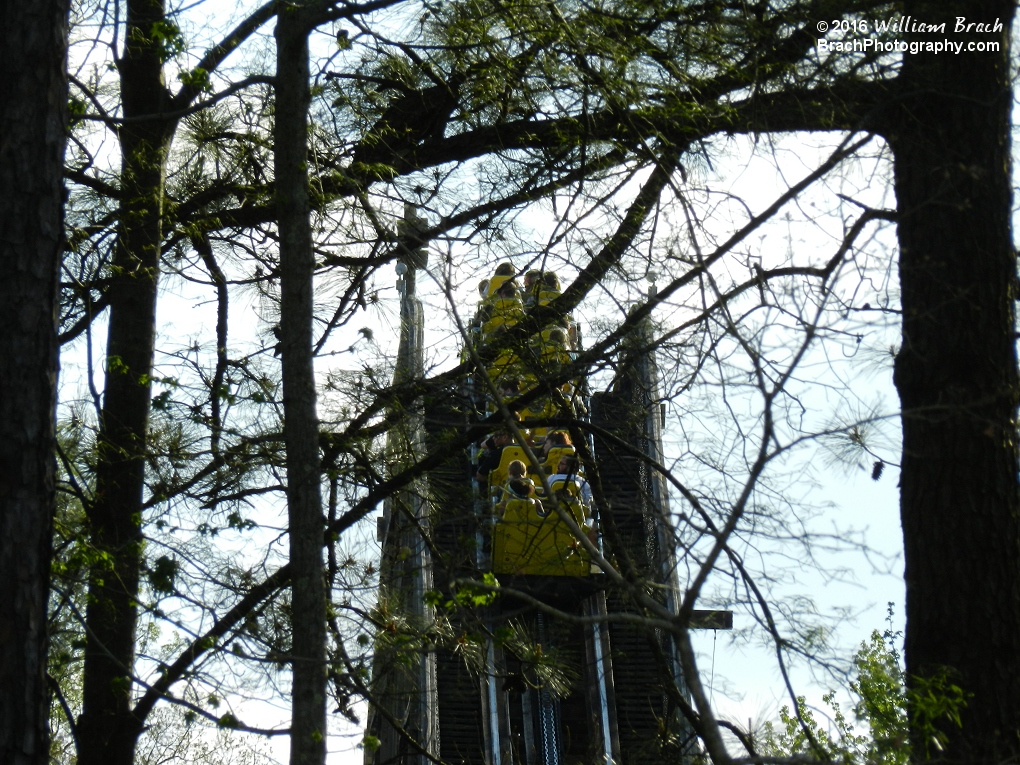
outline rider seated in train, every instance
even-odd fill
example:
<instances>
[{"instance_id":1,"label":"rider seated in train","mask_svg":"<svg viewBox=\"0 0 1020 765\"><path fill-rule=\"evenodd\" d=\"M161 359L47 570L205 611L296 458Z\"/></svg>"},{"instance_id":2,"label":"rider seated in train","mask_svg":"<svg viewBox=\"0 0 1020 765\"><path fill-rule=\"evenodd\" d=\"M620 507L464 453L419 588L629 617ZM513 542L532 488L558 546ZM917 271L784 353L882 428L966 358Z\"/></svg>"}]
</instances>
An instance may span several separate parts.
<instances>
[{"instance_id":1,"label":"rider seated in train","mask_svg":"<svg viewBox=\"0 0 1020 765\"><path fill-rule=\"evenodd\" d=\"M501 354L489 364L488 373L496 387L499 399L505 402L511 401L522 393L521 379L515 375L519 370L519 359L510 351L508 357ZM496 412L498 408L497 401L489 395L485 395L484 410L489 414ZM523 414L517 413L517 420L526 419Z\"/></svg>"},{"instance_id":2,"label":"rider seated in train","mask_svg":"<svg viewBox=\"0 0 1020 765\"><path fill-rule=\"evenodd\" d=\"M566 333L562 328L550 327L531 337L517 359L519 372L526 390L530 390L559 373L564 366L570 364L572 360L567 349ZM572 381L563 381L559 387L563 394L569 398L574 387ZM540 417L537 411L545 406L536 402L534 417Z\"/></svg>"},{"instance_id":3,"label":"rider seated in train","mask_svg":"<svg viewBox=\"0 0 1020 765\"><path fill-rule=\"evenodd\" d=\"M488 341L498 330L515 326L524 316L524 308L516 284L508 280L500 286L492 299L488 300L481 308L479 312L483 340Z\"/></svg>"},{"instance_id":4,"label":"rider seated in train","mask_svg":"<svg viewBox=\"0 0 1020 765\"><path fill-rule=\"evenodd\" d=\"M488 488L489 474L499 467L504 450L512 444L512 438L509 432L501 430L494 433L482 442L481 446L482 450L476 471L475 477L482 489Z\"/></svg>"},{"instance_id":5,"label":"rider seated in train","mask_svg":"<svg viewBox=\"0 0 1020 765\"><path fill-rule=\"evenodd\" d=\"M513 460L508 466L507 470L508 476L508 481L517 480L523 480L534 485L530 478L528 476L527 466L522 460Z\"/></svg>"},{"instance_id":6,"label":"rider seated in train","mask_svg":"<svg viewBox=\"0 0 1020 765\"><path fill-rule=\"evenodd\" d=\"M501 388L504 379L515 377L521 373L521 365L519 357L512 348L499 348L495 356L487 365L486 372L489 378Z\"/></svg>"},{"instance_id":7,"label":"rider seated in train","mask_svg":"<svg viewBox=\"0 0 1020 765\"><path fill-rule=\"evenodd\" d=\"M508 282L514 282L515 271L511 263L505 262L498 265L493 275L489 280L487 290L485 297L490 299L495 297L498 289Z\"/></svg>"},{"instance_id":8,"label":"rider seated in train","mask_svg":"<svg viewBox=\"0 0 1020 765\"><path fill-rule=\"evenodd\" d=\"M503 506L501 514L493 528L492 541L492 566L494 573L521 576L561 576L584 577L591 573L590 560L576 533L564 519L563 513L570 514L583 533L588 530L580 504L568 496L557 496L550 499L557 504L556 510L525 493L526 485L516 485Z\"/></svg>"},{"instance_id":9,"label":"rider seated in train","mask_svg":"<svg viewBox=\"0 0 1020 765\"><path fill-rule=\"evenodd\" d=\"M556 467L556 472L549 476L548 483L551 489L555 492L560 487L570 495L578 498L586 508L590 508L592 501L592 493L591 488L587 481L579 475L579 459L575 456L565 455L560 458Z\"/></svg>"},{"instance_id":10,"label":"rider seated in train","mask_svg":"<svg viewBox=\"0 0 1020 765\"><path fill-rule=\"evenodd\" d=\"M481 443L482 448L475 477L483 494L500 496L503 486L509 479L509 466L516 460L523 461L527 459L526 452L522 446L514 443L509 430L501 429ZM520 434L530 446L531 436L527 428L519 427ZM521 416L514 412L513 417L519 421Z\"/></svg>"},{"instance_id":11,"label":"rider seated in train","mask_svg":"<svg viewBox=\"0 0 1020 765\"><path fill-rule=\"evenodd\" d=\"M537 303L539 290L541 285L542 271L536 270L530 270L524 274L523 293L523 300L525 307L529 309Z\"/></svg>"},{"instance_id":12,"label":"rider seated in train","mask_svg":"<svg viewBox=\"0 0 1020 765\"><path fill-rule=\"evenodd\" d=\"M548 326L539 333L529 338L529 349L547 371L553 371L549 368L555 365L569 364L572 360L569 351L567 332L561 327L555 326Z\"/></svg>"},{"instance_id":13,"label":"rider seated in train","mask_svg":"<svg viewBox=\"0 0 1020 765\"><path fill-rule=\"evenodd\" d=\"M544 307L551 303L562 295L559 279L555 272L547 271L542 273L541 279L534 289L535 297L533 304ZM564 314L557 319L556 323L566 327L570 348L577 350L577 328L572 316L568 314Z\"/></svg>"},{"instance_id":14,"label":"rider seated in train","mask_svg":"<svg viewBox=\"0 0 1020 765\"><path fill-rule=\"evenodd\" d=\"M471 322L471 327L480 330L486 318L491 315L492 305L498 298L499 288L508 283L516 286L514 279L515 272L511 263L500 263L492 277L480 281L478 285L479 299L476 306L476 310Z\"/></svg>"},{"instance_id":15,"label":"rider seated in train","mask_svg":"<svg viewBox=\"0 0 1020 765\"><path fill-rule=\"evenodd\" d=\"M562 430L554 430L548 434L542 444L542 452L543 460L548 456L550 449L558 447L570 447L572 452L574 449L569 432Z\"/></svg>"},{"instance_id":16,"label":"rider seated in train","mask_svg":"<svg viewBox=\"0 0 1020 765\"><path fill-rule=\"evenodd\" d=\"M498 513L501 517L510 503L517 501L525 501L531 506L527 509L535 511L540 517L547 514L543 504L536 494L534 485L529 479L511 479L507 484L505 497L496 507Z\"/></svg>"},{"instance_id":17,"label":"rider seated in train","mask_svg":"<svg viewBox=\"0 0 1020 765\"><path fill-rule=\"evenodd\" d=\"M530 404L520 412L522 419L526 421L537 420L544 420L556 417L561 414L561 410L556 401L548 397L542 397L530 403ZM550 429L547 425L533 425L530 430L536 444L545 438Z\"/></svg>"},{"instance_id":18,"label":"rider seated in train","mask_svg":"<svg viewBox=\"0 0 1020 765\"><path fill-rule=\"evenodd\" d=\"M572 360L570 353L567 333L562 327L547 327L529 340L529 352L526 357L537 362L538 370L548 375L556 374L563 367L570 364ZM573 384L566 381L560 386L568 396Z\"/></svg>"},{"instance_id":19,"label":"rider seated in train","mask_svg":"<svg viewBox=\"0 0 1020 765\"><path fill-rule=\"evenodd\" d=\"M547 472L552 472L557 466L562 456L574 455L576 450L572 443L568 432L560 430L549 432L542 444L541 455L543 466Z\"/></svg>"},{"instance_id":20,"label":"rider seated in train","mask_svg":"<svg viewBox=\"0 0 1020 765\"><path fill-rule=\"evenodd\" d=\"M520 379L510 373L499 378L496 386L501 398L505 400L513 399L520 395L522 389Z\"/></svg>"},{"instance_id":21,"label":"rider seated in train","mask_svg":"<svg viewBox=\"0 0 1020 765\"><path fill-rule=\"evenodd\" d=\"M507 282L500 289L495 299L486 301L482 306L476 319L479 323L479 329L472 332L473 337L479 337L482 343L490 342L500 333L518 323L524 316L523 306L517 293L516 285ZM496 381L509 374L520 374L520 362L518 354L513 347L500 346L496 352L496 356L489 361L486 371L491 380ZM461 360L468 360L467 346Z\"/></svg>"},{"instance_id":22,"label":"rider seated in train","mask_svg":"<svg viewBox=\"0 0 1020 765\"><path fill-rule=\"evenodd\" d=\"M560 296L561 292L561 288L557 273L550 271L546 271L542 273L540 285L538 289L538 297L539 305L547 305L554 299Z\"/></svg>"},{"instance_id":23,"label":"rider seated in train","mask_svg":"<svg viewBox=\"0 0 1020 765\"><path fill-rule=\"evenodd\" d=\"M503 486L504 499L510 486L510 481L517 480L521 480L533 487L535 482L527 476L527 467L522 460L513 460L507 467L507 479Z\"/></svg>"}]
</instances>

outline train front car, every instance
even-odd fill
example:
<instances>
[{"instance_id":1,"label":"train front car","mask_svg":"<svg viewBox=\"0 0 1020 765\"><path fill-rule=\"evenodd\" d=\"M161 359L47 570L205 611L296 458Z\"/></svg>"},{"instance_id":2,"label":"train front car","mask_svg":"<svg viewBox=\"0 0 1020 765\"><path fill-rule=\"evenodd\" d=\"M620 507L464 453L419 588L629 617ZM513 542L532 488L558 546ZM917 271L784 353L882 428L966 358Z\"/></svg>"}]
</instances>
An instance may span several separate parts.
<instances>
[{"instance_id":1,"label":"train front car","mask_svg":"<svg viewBox=\"0 0 1020 765\"><path fill-rule=\"evenodd\" d=\"M466 383L477 417L497 423L472 454L475 512L479 522L477 558L480 571L494 575L501 594L484 613L486 641L482 683L485 713L483 761L490 764L557 765L564 763L623 762L616 739L607 636L597 617L605 611L600 585L602 577L589 552L597 549L597 512L583 466L591 457L591 441L574 444L574 438L587 438L586 381L569 377L570 367L577 352L578 333L571 316L554 316L551 323L535 327L533 315L561 295L554 273L529 272L520 286L510 264L502 264L483 287L463 358L473 362L476 371Z\"/></svg>"},{"instance_id":2,"label":"train front car","mask_svg":"<svg viewBox=\"0 0 1020 765\"><path fill-rule=\"evenodd\" d=\"M520 289L510 264L502 264L483 288L463 358L474 362L475 373L468 385L479 417L497 423L473 455L479 569L494 573L502 594L487 612L486 710L486 762L536 765L681 762L695 753L694 737L674 701L687 693L670 643L661 634L628 620L606 620L608 609L640 616L642 610L612 589L592 557L627 560L630 567L653 584L672 608L677 586L666 491L641 458L661 456L661 428L654 357L638 337L610 390L589 397L587 381L569 366L580 350L580 333L571 316L554 316L541 328L531 318L561 295L559 281L553 273L528 272ZM588 480L598 476L605 507L598 507ZM609 523L615 545L603 542L598 526Z\"/></svg>"},{"instance_id":3,"label":"train front car","mask_svg":"<svg viewBox=\"0 0 1020 765\"><path fill-rule=\"evenodd\" d=\"M434 621L435 642L426 650L405 653L398 671L408 678L388 706L390 719L406 719L405 729L425 734L425 748L393 735L365 761L423 765L434 756L451 765L661 765L694 761L697 743L676 702L687 694L671 642L661 633L639 623L643 610L610 584L596 561L626 562L627 570L647 580L674 610L677 585L665 487L641 456L661 457L661 428L654 357L638 338L609 391L588 396L586 380L571 367L580 347L580 334L571 316L555 316L544 326L535 326L534 314L560 296L555 274L529 271L521 285L508 262L480 286L480 298L461 358L475 370L455 392L424 405L422 448L433 454L451 434L491 422L491 432L465 454L457 452L429 472L424 492L429 510L398 528L398 515L390 512L383 558L414 579L438 608L415 608L415 618ZM413 535L427 539L427 551L418 554Z\"/></svg>"}]
</instances>

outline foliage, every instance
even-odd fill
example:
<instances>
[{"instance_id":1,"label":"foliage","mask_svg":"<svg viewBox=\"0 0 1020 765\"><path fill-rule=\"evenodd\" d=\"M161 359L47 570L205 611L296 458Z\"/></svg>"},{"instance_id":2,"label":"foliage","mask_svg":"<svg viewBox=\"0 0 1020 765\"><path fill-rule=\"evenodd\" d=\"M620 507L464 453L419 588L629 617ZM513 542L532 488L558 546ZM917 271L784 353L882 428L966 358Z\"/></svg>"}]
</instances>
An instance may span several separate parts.
<instances>
[{"instance_id":1,"label":"foliage","mask_svg":"<svg viewBox=\"0 0 1020 765\"><path fill-rule=\"evenodd\" d=\"M853 659L855 674L850 683L850 690L856 699L855 708L856 717L868 730L868 739L865 746L866 759L898 765L908 761L910 750L908 739L908 692L905 687L899 652L895 645L902 641L901 633L892 631L891 625L883 632L873 631L869 641L863 643ZM890 623L893 616L890 605Z\"/></svg>"},{"instance_id":2,"label":"foliage","mask_svg":"<svg viewBox=\"0 0 1020 765\"><path fill-rule=\"evenodd\" d=\"M157 710L152 716L150 725L141 740L137 757L137 765L187 765L191 763L198 765L270 765L276 761L271 755L265 739L250 735L242 735L230 730L222 722L218 725L200 721L180 709L169 707Z\"/></svg>"},{"instance_id":3,"label":"foliage","mask_svg":"<svg viewBox=\"0 0 1020 765\"><path fill-rule=\"evenodd\" d=\"M869 640L863 643L853 657L853 674L848 687L854 700L854 715L860 730L848 721L836 699L836 691L831 691L823 697L830 725L822 727L803 697L798 697L796 715L786 705L781 709L779 723L766 722L760 744L762 754L779 757L806 754L823 760L847 763L880 763L884 765L907 765L911 756L911 728L926 747L925 757L930 757L944 746L947 738L943 729L947 723L958 728L961 724L960 712L966 705L966 693L947 679L948 672L943 670L928 678L914 678L910 688L906 685L897 644L902 640L902 633L891 628L892 608L890 603L889 626L883 632L873 631Z\"/></svg>"},{"instance_id":4,"label":"foliage","mask_svg":"<svg viewBox=\"0 0 1020 765\"><path fill-rule=\"evenodd\" d=\"M85 515L81 500L89 485L87 465L91 455L92 442L79 412L58 428L58 492L53 528L53 556L51 564L51 588L48 627L50 645L47 670L51 679L50 748L51 760L56 763L73 763L75 756L73 718L80 713L82 697L81 673L85 636L81 618L85 608L87 575L91 568L108 568L108 560L89 546L87 539Z\"/></svg>"},{"instance_id":5,"label":"foliage","mask_svg":"<svg viewBox=\"0 0 1020 765\"><path fill-rule=\"evenodd\" d=\"M787 705L779 711L779 723L767 722L763 728L760 749L763 755L775 757L788 757L800 754L805 754L822 761L847 762L857 762L860 749L866 745L868 737L855 735L853 726L848 722L835 699L835 690L823 695L823 701L831 712L835 738L817 721L803 696L797 697L797 711L793 714Z\"/></svg>"}]
</instances>

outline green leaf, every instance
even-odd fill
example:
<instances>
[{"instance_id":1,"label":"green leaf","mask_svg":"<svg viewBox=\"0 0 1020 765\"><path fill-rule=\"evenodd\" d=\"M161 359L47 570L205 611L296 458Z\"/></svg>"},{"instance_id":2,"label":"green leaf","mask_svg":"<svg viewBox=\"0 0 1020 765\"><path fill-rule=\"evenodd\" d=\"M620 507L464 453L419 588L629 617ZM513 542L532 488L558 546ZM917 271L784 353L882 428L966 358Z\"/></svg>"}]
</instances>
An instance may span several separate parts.
<instances>
[{"instance_id":1,"label":"green leaf","mask_svg":"<svg viewBox=\"0 0 1020 765\"><path fill-rule=\"evenodd\" d=\"M189 71L182 72L178 75L178 79L184 84L204 92L210 92L212 89L211 81L208 72L201 67L196 67Z\"/></svg>"},{"instance_id":2,"label":"green leaf","mask_svg":"<svg viewBox=\"0 0 1020 765\"><path fill-rule=\"evenodd\" d=\"M179 567L177 562L167 556L160 556L153 564L149 573L149 581L154 591L158 594L172 594L174 590L174 583Z\"/></svg>"}]
</instances>

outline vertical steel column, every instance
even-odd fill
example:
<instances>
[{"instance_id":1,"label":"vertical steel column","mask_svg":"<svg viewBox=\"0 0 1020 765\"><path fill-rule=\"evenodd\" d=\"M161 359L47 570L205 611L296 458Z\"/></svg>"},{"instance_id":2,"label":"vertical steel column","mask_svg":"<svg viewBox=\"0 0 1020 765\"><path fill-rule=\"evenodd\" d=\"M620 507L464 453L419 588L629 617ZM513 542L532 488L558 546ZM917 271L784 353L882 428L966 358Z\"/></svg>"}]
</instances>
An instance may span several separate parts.
<instances>
[{"instance_id":1,"label":"vertical steel column","mask_svg":"<svg viewBox=\"0 0 1020 765\"><path fill-rule=\"evenodd\" d=\"M538 692L539 707L538 712L539 732L541 741L542 759L542 765L560 765L561 759L560 723L559 702L545 687L541 687ZM537 613L535 619L537 635L540 645L547 646L551 645L544 614Z\"/></svg>"},{"instance_id":2,"label":"vertical steel column","mask_svg":"<svg viewBox=\"0 0 1020 765\"><path fill-rule=\"evenodd\" d=\"M612 706L610 687L612 676L612 669L605 642L608 638L603 629L598 617L606 617L604 594L600 593L588 600L586 611L589 616L595 617L592 622L592 642L595 668L595 677L604 765L616 765L619 761L619 741Z\"/></svg>"},{"instance_id":3,"label":"vertical steel column","mask_svg":"<svg viewBox=\"0 0 1020 765\"><path fill-rule=\"evenodd\" d=\"M424 322L421 302L416 295L416 271L427 264L427 253L411 241L424 226L425 222L411 205L405 205L404 217L398 230L398 240L412 253L399 264L406 268L401 293L401 342L403 354L398 354L398 366L404 363L407 379L420 379L424 373ZM425 602L425 593L433 588L431 553L424 537L430 526L428 504L425 500L427 486L424 478L412 484L411 500L414 517L421 532L413 537L414 582L411 606L422 627L435 621L434 608ZM436 657L434 651L427 651L421 658L418 669L419 721L422 747L432 756L439 757L438 695L436 672ZM416 458L424 454L424 433L423 412L416 411L410 415L413 421L410 434L412 450ZM417 757L420 765L430 765L430 759L422 754Z\"/></svg>"}]
</instances>

